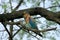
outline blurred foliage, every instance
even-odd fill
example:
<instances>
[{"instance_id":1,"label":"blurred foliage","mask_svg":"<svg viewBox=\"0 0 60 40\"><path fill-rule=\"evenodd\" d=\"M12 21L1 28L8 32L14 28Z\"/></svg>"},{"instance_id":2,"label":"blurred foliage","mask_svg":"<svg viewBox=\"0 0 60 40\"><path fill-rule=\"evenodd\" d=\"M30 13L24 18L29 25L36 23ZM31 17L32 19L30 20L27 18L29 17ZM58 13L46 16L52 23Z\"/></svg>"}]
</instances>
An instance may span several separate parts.
<instances>
[{"instance_id":1,"label":"blurred foliage","mask_svg":"<svg viewBox=\"0 0 60 40\"><path fill-rule=\"evenodd\" d=\"M50 8L51 10L51 11L55 12L59 9L56 8L60 8L58 6L60 6L60 0L48 0L51 1L51 6L56 6L58 7L54 7Z\"/></svg>"},{"instance_id":2,"label":"blurred foliage","mask_svg":"<svg viewBox=\"0 0 60 40\"><path fill-rule=\"evenodd\" d=\"M47 25L58 25L54 22L50 21L46 20Z\"/></svg>"},{"instance_id":3,"label":"blurred foliage","mask_svg":"<svg viewBox=\"0 0 60 40\"><path fill-rule=\"evenodd\" d=\"M1 6L3 7L1 8L6 9L7 8L7 4L3 3L5 4Z\"/></svg>"},{"instance_id":4,"label":"blurred foliage","mask_svg":"<svg viewBox=\"0 0 60 40\"><path fill-rule=\"evenodd\" d=\"M17 34L20 36L20 40L22 40L24 35L25 33L26 35L26 32L22 30Z\"/></svg>"},{"instance_id":5,"label":"blurred foliage","mask_svg":"<svg viewBox=\"0 0 60 40\"><path fill-rule=\"evenodd\" d=\"M50 40L57 40L53 37L50 37Z\"/></svg>"}]
</instances>

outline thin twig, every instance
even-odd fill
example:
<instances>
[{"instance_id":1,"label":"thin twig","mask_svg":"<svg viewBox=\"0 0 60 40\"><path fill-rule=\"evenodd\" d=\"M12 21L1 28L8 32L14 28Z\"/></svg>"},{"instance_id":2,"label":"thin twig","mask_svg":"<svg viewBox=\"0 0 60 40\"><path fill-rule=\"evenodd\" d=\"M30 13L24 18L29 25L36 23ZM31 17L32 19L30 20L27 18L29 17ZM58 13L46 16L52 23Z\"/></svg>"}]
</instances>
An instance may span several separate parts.
<instances>
[{"instance_id":1,"label":"thin twig","mask_svg":"<svg viewBox=\"0 0 60 40\"><path fill-rule=\"evenodd\" d=\"M10 6L11 8L11 12L13 10L12 7L12 2L11 1L13 0L9 0Z\"/></svg>"},{"instance_id":2,"label":"thin twig","mask_svg":"<svg viewBox=\"0 0 60 40\"><path fill-rule=\"evenodd\" d=\"M57 6L52 6L45 9L56 7L60 7L60 5L55 5Z\"/></svg>"},{"instance_id":3,"label":"thin twig","mask_svg":"<svg viewBox=\"0 0 60 40\"><path fill-rule=\"evenodd\" d=\"M20 0L18 5L14 8L12 12L16 11L19 7L23 1L24 0Z\"/></svg>"},{"instance_id":4,"label":"thin twig","mask_svg":"<svg viewBox=\"0 0 60 40\"><path fill-rule=\"evenodd\" d=\"M43 0L43 8L45 8L45 0Z\"/></svg>"},{"instance_id":5,"label":"thin twig","mask_svg":"<svg viewBox=\"0 0 60 40\"><path fill-rule=\"evenodd\" d=\"M2 22L3 25L5 29L9 35L10 37L11 35L6 26L5 22Z\"/></svg>"},{"instance_id":6,"label":"thin twig","mask_svg":"<svg viewBox=\"0 0 60 40\"><path fill-rule=\"evenodd\" d=\"M14 37L21 29L22 28L18 29L16 33L13 33L15 34L11 37Z\"/></svg>"}]
</instances>

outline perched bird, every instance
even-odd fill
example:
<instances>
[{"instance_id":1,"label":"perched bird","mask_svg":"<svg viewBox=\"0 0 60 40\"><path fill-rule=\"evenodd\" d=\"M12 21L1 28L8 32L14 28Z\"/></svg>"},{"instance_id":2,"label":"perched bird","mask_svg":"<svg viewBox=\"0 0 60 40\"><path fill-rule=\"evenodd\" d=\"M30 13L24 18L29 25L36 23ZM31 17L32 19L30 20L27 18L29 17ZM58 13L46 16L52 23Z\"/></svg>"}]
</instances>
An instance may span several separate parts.
<instances>
[{"instance_id":1,"label":"perched bird","mask_svg":"<svg viewBox=\"0 0 60 40\"><path fill-rule=\"evenodd\" d=\"M24 14L24 17L26 24L30 24L27 26L29 26L33 29L37 29L38 30L35 20L32 18L28 12L24 12L23 16ZM41 37L43 36L39 33L41 32L35 32L37 34L38 33L40 37L41 35Z\"/></svg>"}]
</instances>

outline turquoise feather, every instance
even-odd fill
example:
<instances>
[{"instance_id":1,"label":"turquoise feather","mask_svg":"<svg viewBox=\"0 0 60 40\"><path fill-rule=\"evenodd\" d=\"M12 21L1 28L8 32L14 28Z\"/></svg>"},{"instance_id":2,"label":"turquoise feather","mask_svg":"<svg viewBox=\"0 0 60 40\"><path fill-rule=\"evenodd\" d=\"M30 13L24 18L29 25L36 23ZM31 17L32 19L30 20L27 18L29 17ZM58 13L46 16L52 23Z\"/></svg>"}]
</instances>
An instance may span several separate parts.
<instances>
[{"instance_id":1,"label":"turquoise feather","mask_svg":"<svg viewBox=\"0 0 60 40\"><path fill-rule=\"evenodd\" d=\"M31 28L36 29L37 29L37 26L35 22L34 23L34 19L33 21L30 17L29 22L31 26Z\"/></svg>"}]
</instances>

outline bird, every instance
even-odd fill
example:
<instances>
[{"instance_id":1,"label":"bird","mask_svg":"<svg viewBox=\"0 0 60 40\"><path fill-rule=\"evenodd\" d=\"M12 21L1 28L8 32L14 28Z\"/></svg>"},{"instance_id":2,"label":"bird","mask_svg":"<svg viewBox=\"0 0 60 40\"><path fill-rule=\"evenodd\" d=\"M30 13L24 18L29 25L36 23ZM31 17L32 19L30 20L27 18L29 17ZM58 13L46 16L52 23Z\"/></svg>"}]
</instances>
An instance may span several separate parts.
<instances>
[{"instance_id":1,"label":"bird","mask_svg":"<svg viewBox=\"0 0 60 40\"><path fill-rule=\"evenodd\" d=\"M32 18L28 12L24 12L23 15L23 16L27 25L28 23L32 29L37 29L38 31L37 25L35 21L36 20ZM34 32L37 34L38 33L39 36L43 37L41 33L40 35L40 32Z\"/></svg>"}]
</instances>

